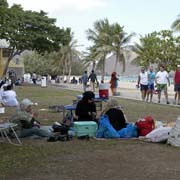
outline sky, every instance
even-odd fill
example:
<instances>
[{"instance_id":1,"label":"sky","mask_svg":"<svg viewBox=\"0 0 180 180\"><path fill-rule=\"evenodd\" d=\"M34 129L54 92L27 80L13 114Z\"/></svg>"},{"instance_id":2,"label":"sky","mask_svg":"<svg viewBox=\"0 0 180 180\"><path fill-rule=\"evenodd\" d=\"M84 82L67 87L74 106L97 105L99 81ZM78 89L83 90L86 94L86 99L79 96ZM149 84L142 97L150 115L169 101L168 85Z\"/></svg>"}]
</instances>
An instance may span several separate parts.
<instances>
[{"instance_id":1,"label":"sky","mask_svg":"<svg viewBox=\"0 0 180 180\"><path fill-rule=\"evenodd\" d=\"M180 0L7 0L10 6L14 4L20 4L26 10L40 11L41 10L47 12L49 17L57 19L56 25L60 27L70 27L74 33L74 37L78 42L79 50L84 50L92 44L87 40L86 30L90 28L93 29L94 22L101 19L108 18L110 24L117 23L124 27L125 32L130 33L136 33L137 35L132 39L132 43L134 42L138 42L139 34L143 36L154 31L158 31L172 28L171 27L171 24L175 21L180 13Z\"/></svg>"}]
</instances>

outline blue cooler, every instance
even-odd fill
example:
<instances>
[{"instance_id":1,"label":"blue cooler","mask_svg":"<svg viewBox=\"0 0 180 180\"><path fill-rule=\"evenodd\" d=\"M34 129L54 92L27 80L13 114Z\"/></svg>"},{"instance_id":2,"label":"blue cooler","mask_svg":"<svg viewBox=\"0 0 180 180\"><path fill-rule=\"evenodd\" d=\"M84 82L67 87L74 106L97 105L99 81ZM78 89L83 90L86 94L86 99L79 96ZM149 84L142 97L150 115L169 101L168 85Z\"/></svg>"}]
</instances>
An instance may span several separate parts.
<instances>
[{"instance_id":1,"label":"blue cooler","mask_svg":"<svg viewBox=\"0 0 180 180\"><path fill-rule=\"evenodd\" d=\"M96 135L97 127L97 123L93 121L81 121L77 122L74 122L74 128L75 136L79 136L77 137L82 136L89 135L91 137L95 137Z\"/></svg>"}]
</instances>

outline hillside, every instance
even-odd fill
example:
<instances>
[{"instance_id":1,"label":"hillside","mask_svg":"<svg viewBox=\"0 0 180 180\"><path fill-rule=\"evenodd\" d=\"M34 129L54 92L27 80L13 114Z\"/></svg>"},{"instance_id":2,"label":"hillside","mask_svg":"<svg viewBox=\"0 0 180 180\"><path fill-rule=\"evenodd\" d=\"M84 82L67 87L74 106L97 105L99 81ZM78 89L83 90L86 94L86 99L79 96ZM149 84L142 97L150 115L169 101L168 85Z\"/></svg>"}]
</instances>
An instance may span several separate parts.
<instances>
[{"instance_id":1,"label":"hillside","mask_svg":"<svg viewBox=\"0 0 180 180\"><path fill-rule=\"evenodd\" d=\"M126 56L126 68L124 73L122 73L122 66L119 62L116 69L116 71L119 75L128 76L133 76L138 74L140 70L140 67L131 63L132 61L136 56L136 54L135 53L131 51L131 52L125 54ZM106 59L106 66L105 71L106 75L110 75L114 70L115 62L116 60L114 55L110 56L110 57Z\"/></svg>"}]
</instances>

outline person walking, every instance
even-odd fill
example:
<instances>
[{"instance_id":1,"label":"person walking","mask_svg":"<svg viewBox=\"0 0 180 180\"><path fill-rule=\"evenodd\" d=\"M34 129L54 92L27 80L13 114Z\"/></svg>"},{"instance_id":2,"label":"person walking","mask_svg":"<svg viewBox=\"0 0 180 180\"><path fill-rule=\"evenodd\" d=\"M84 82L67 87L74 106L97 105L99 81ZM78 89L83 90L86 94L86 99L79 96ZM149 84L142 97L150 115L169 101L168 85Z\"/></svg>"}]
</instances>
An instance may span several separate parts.
<instances>
[{"instance_id":1,"label":"person walking","mask_svg":"<svg viewBox=\"0 0 180 180\"><path fill-rule=\"evenodd\" d=\"M89 74L88 80L88 82L90 78L90 81L91 91L95 92L95 82L98 84L97 76L95 72L93 71L95 70L92 70L90 76Z\"/></svg>"},{"instance_id":2,"label":"person walking","mask_svg":"<svg viewBox=\"0 0 180 180\"><path fill-rule=\"evenodd\" d=\"M165 99L166 97L166 104L170 104L170 102L168 100L167 83L170 87L170 83L169 76L163 65L160 65L159 68L159 70L157 74L156 73L155 81L157 86L158 96L158 103L160 103L161 97L161 92L164 91Z\"/></svg>"},{"instance_id":3,"label":"person walking","mask_svg":"<svg viewBox=\"0 0 180 180\"><path fill-rule=\"evenodd\" d=\"M141 96L142 98L142 101L146 101L145 100L147 94L148 88L148 73L146 72L144 67L141 67L141 71L138 77L137 87L139 88L140 85Z\"/></svg>"},{"instance_id":4,"label":"person walking","mask_svg":"<svg viewBox=\"0 0 180 180\"><path fill-rule=\"evenodd\" d=\"M81 79L82 81L83 86L83 90L85 93L87 86L88 78L87 71L84 71L84 72Z\"/></svg>"},{"instance_id":5,"label":"person walking","mask_svg":"<svg viewBox=\"0 0 180 180\"><path fill-rule=\"evenodd\" d=\"M154 71L153 72L153 67L151 66L149 67L148 78L148 84L147 99L146 100L148 103L149 99L149 95L150 97L150 102L152 102L152 101L154 90L155 75L156 75Z\"/></svg>"},{"instance_id":6,"label":"person walking","mask_svg":"<svg viewBox=\"0 0 180 180\"><path fill-rule=\"evenodd\" d=\"M35 72L32 74L32 80L34 84L36 84L37 78L37 76Z\"/></svg>"},{"instance_id":7,"label":"person walking","mask_svg":"<svg viewBox=\"0 0 180 180\"><path fill-rule=\"evenodd\" d=\"M176 101L178 101L177 104L180 105L180 65L177 65L177 67L174 77L174 90L176 94L175 95L178 100Z\"/></svg>"},{"instance_id":8,"label":"person walking","mask_svg":"<svg viewBox=\"0 0 180 180\"><path fill-rule=\"evenodd\" d=\"M118 84L118 78L116 76L116 72L113 72L111 75L110 83L111 93L112 91L112 96L116 95L116 91Z\"/></svg>"}]
</instances>

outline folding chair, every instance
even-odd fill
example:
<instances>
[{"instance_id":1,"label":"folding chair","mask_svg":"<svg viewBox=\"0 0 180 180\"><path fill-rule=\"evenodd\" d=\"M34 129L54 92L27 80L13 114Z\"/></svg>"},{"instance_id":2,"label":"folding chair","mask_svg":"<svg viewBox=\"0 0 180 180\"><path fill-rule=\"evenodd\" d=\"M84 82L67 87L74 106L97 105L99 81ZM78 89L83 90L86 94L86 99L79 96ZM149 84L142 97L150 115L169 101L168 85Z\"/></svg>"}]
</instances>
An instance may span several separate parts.
<instances>
[{"instance_id":1,"label":"folding chair","mask_svg":"<svg viewBox=\"0 0 180 180\"><path fill-rule=\"evenodd\" d=\"M17 124L12 123L8 122L4 123L0 123L0 133L3 141L7 140L10 144L19 145L23 144L22 143L20 139L18 137L14 129L15 126L16 128ZM8 135L9 131L13 131L12 132L14 135L17 141L17 143L12 142L9 136Z\"/></svg>"}]
</instances>

